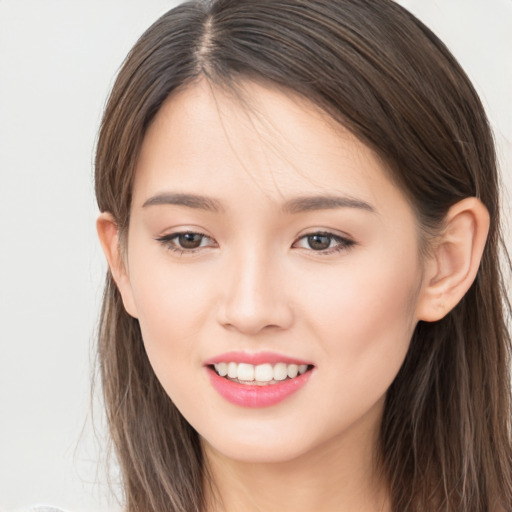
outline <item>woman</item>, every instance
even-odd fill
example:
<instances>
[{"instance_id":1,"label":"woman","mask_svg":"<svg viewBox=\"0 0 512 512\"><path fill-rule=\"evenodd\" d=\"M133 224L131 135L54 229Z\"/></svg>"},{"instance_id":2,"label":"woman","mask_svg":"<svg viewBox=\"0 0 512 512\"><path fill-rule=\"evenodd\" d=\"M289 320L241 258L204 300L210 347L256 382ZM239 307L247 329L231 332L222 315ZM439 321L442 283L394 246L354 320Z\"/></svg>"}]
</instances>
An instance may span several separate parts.
<instances>
[{"instance_id":1,"label":"woman","mask_svg":"<svg viewBox=\"0 0 512 512\"><path fill-rule=\"evenodd\" d=\"M498 257L500 239L497 176L492 138L481 103L462 70L439 40L415 18L391 1L220 0L186 3L163 16L141 37L122 67L107 106L97 147L96 192L101 211L97 229L109 266L99 337L99 358L110 430L123 475L128 511L337 510L499 511L512 505L509 369L510 338L505 324L505 297Z\"/></svg>"}]
</instances>

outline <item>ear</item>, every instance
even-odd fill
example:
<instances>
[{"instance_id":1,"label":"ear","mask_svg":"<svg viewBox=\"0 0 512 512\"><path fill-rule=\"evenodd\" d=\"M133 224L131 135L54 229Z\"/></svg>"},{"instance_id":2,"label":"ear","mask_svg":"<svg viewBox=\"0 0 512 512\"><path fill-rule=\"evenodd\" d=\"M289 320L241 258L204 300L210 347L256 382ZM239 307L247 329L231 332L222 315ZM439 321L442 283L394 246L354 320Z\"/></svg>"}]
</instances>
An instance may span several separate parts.
<instances>
[{"instance_id":1,"label":"ear","mask_svg":"<svg viewBox=\"0 0 512 512\"><path fill-rule=\"evenodd\" d=\"M125 309L132 317L137 318L137 312L135 304L127 266L122 255L119 238L119 228L112 215L107 212L102 212L98 218L96 225L98 236L112 275L121 295Z\"/></svg>"},{"instance_id":2,"label":"ear","mask_svg":"<svg viewBox=\"0 0 512 512\"><path fill-rule=\"evenodd\" d=\"M490 220L488 211L481 201L474 197L470 197L460 201L450 208L445 219L444 228L442 232L433 244L432 255L428 257L425 264L423 285L420 294L417 309L417 319L431 322L439 320L457 305L468 290L476 277L488 234Z\"/></svg>"}]
</instances>

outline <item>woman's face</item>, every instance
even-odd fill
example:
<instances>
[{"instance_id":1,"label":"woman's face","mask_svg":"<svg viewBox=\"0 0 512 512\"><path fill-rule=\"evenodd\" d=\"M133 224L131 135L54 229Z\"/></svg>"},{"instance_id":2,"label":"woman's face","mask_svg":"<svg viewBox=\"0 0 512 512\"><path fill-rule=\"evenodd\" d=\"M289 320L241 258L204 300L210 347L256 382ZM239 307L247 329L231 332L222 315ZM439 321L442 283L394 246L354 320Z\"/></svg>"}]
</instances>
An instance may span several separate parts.
<instances>
[{"instance_id":1,"label":"woman's face","mask_svg":"<svg viewBox=\"0 0 512 512\"><path fill-rule=\"evenodd\" d=\"M120 287L127 310L139 320L147 353L156 375L172 400L208 446L230 458L258 461L287 461L319 449L330 449L348 438L375 433L380 421L385 393L403 362L417 320L423 273L416 218L403 194L392 184L375 154L307 102L287 93L249 83L244 84L250 107L201 81L169 97L147 132L137 166L126 256L127 284Z\"/></svg>"}]
</instances>

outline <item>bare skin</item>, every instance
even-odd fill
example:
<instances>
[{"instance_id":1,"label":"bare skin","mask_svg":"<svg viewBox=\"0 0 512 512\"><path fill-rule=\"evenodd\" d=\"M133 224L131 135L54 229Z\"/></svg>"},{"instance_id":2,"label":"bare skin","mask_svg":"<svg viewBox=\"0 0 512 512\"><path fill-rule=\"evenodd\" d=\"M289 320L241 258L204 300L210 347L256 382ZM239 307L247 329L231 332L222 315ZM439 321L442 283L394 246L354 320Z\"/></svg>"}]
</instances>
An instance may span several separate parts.
<instances>
[{"instance_id":1,"label":"bare skin","mask_svg":"<svg viewBox=\"0 0 512 512\"><path fill-rule=\"evenodd\" d=\"M284 511L307 512L318 510L329 512L349 511L358 512L391 512L387 497L386 486L375 472L374 453L377 443L374 426L380 419L381 402L362 419L366 431L358 425L344 433L343 437L337 440L337 444L329 443L302 457L289 461L264 464L233 460L225 456L203 441L203 445L216 491L208 494L209 511L222 512L236 512L242 510L249 512L277 512Z\"/></svg>"}]
</instances>

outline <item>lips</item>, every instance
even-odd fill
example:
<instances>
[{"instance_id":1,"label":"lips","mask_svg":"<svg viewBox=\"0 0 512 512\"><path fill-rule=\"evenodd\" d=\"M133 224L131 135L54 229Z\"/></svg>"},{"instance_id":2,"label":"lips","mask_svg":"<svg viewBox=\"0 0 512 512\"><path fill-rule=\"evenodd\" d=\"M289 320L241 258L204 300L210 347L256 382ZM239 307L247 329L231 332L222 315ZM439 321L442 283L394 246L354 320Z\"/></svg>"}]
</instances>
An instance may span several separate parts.
<instances>
[{"instance_id":1,"label":"lips","mask_svg":"<svg viewBox=\"0 0 512 512\"><path fill-rule=\"evenodd\" d=\"M313 366L306 361L270 352L249 353L241 352L230 352L207 360L205 364L211 384L218 393L231 403L245 407L264 407L274 405L284 400L302 388L309 380Z\"/></svg>"}]
</instances>

